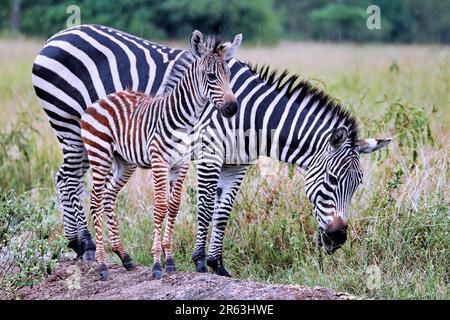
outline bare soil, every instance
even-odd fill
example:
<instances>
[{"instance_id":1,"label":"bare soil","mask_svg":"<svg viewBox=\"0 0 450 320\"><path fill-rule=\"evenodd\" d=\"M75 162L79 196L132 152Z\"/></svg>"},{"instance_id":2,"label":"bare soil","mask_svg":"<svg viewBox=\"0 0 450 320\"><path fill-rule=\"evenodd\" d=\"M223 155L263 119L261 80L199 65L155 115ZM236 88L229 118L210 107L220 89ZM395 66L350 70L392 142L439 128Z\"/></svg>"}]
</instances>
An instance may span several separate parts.
<instances>
[{"instance_id":1,"label":"bare soil","mask_svg":"<svg viewBox=\"0 0 450 320\"><path fill-rule=\"evenodd\" d=\"M228 300L240 299L244 300L251 299L259 300L264 299L274 300L281 299L285 300L326 299L352 299L353 297L324 288L318 287L311 288L294 285L276 285L258 282L223 277L212 274L204 274L192 272L177 272L163 275L162 280L153 280L149 267L138 266L134 271L127 271L121 266L111 265L109 269L109 277L107 281L101 281L97 272L96 264L91 264L81 261L65 261L59 263L52 275L48 276L44 282L33 287L27 287L20 289L19 296L26 300L45 299L95 300L112 299L160 300L164 299L209 300L223 299Z\"/></svg>"}]
</instances>

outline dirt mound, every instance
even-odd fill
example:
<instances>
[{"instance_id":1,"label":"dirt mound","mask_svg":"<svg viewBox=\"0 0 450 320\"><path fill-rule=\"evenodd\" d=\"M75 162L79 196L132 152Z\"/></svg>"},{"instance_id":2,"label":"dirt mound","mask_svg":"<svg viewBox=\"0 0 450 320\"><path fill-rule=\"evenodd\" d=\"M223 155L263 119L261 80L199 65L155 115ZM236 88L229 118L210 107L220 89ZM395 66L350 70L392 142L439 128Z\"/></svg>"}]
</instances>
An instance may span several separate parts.
<instances>
[{"instance_id":1,"label":"dirt mound","mask_svg":"<svg viewBox=\"0 0 450 320\"><path fill-rule=\"evenodd\" d=\"M110 275L108 281L100 281L95 264L90 264L80 261L67 261L59 263L54 273L41 284L33 287L22 288L19 293L22 299L140 299L148 300L169 299L206 299L290 299L351 299L348 295L337 293L329 289L317 287L309 288L295 285L275 285L257 282L222 277L215 275L190 272L178 272L170 274L165 274L161 280L152 280L150 268L139 266L134 271L126 271L120 266L114 265L110 266Z\"/></svg>"}]
</instances>

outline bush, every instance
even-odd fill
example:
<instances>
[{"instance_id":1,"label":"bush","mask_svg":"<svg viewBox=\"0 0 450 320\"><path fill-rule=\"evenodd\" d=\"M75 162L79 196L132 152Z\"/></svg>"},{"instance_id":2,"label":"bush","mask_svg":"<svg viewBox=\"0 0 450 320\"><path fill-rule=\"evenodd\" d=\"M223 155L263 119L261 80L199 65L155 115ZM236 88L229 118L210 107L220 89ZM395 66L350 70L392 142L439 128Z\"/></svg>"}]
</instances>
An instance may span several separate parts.
<instances>
[{"instance_id":1,"label":"bush","mask_svg":"<svg viewBox=\"0 0 450 320\"><path fill-rule=\"evenodd\" d=\"M56 222L50 212L52 208L46 208L38 207L28 204L23 197L18 197L14 191L5 191L0 188L0 264L2 267L0 270L0 298L12 298L16 297L18 288L27 285L32 285L37 281L41 280L46 274L51 272L62 251L65 246L65 240L59 235L54 235L52 232Z\"/></svg>"}]
</instances>

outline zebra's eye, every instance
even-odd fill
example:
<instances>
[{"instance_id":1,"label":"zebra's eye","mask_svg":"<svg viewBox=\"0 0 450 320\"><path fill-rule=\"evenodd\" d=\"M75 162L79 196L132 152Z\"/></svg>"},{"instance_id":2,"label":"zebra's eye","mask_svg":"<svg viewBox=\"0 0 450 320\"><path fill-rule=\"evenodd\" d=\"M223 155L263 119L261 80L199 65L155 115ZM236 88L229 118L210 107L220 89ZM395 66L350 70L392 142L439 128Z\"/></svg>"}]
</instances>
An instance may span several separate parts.
<instances>
[{"instance_id":1,"label":"zebra's eye","mask_svg":"<svg viewBox=\"0 0 450 320\"><path fill-rule=\"evenodd\" d=\"M338 180L337 177L331 174L329 174L328 177L329 182L333 185L337 185L338 184Z\"/></svg>"},{"instance_id":2,"label":"zebra's eye","mask_svg":"<svg viewBox=\"0 0 450 320\"><path fill-rule=\"evenodd\" d=\"M216 81L217 79L215 74L213 73L207 73L208 80L211 81Z\"/></svg>"}]
</instances>

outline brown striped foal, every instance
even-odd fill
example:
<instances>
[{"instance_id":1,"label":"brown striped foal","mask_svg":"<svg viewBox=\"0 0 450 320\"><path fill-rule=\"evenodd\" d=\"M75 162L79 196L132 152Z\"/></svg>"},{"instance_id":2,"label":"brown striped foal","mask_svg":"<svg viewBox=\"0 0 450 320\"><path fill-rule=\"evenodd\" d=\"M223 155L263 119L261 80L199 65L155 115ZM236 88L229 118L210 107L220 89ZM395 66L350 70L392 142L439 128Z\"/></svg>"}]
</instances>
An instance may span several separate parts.
<instances>
[{"instance_id":1,"label":"brown striped foal","mask_svg":"<svg viewBox=\"0 0 450 320\"><path fill-rule=\"evenodd\" d=\"M92 170L93 186L91 197L91 212L93 216L96 235L96 259L99 264L99 271L102 280L106 280L108 276L102 233L102 215L106 213L112 249L119 256L126 270L134 269L135 265L125 250L121 241L115 209L117 195L137 167L152 168L155 190L154 229L154 240L151 252L153 257L152 276L159 280L163 274L160 260L161 250L165 255L166 272L176 271L171 250L173 228L180 205L183 183L189 167L192 130L208 101L219 109L223 116L231 117L237 112L238 106L235 97L230 88L230 73L226 61L233 56L240 44L241 35L236 36L233 43L224 43L214 36L203 39L203 35L198 31L193 32L190 43L190 51L196 58L172 92L159 97L152 97L144 93L125 91L109 95L87 108L81 120L82 136ZM161 228L166 215L168 216L163 242L161 244Z\"/></svg>"}]
</instances>

